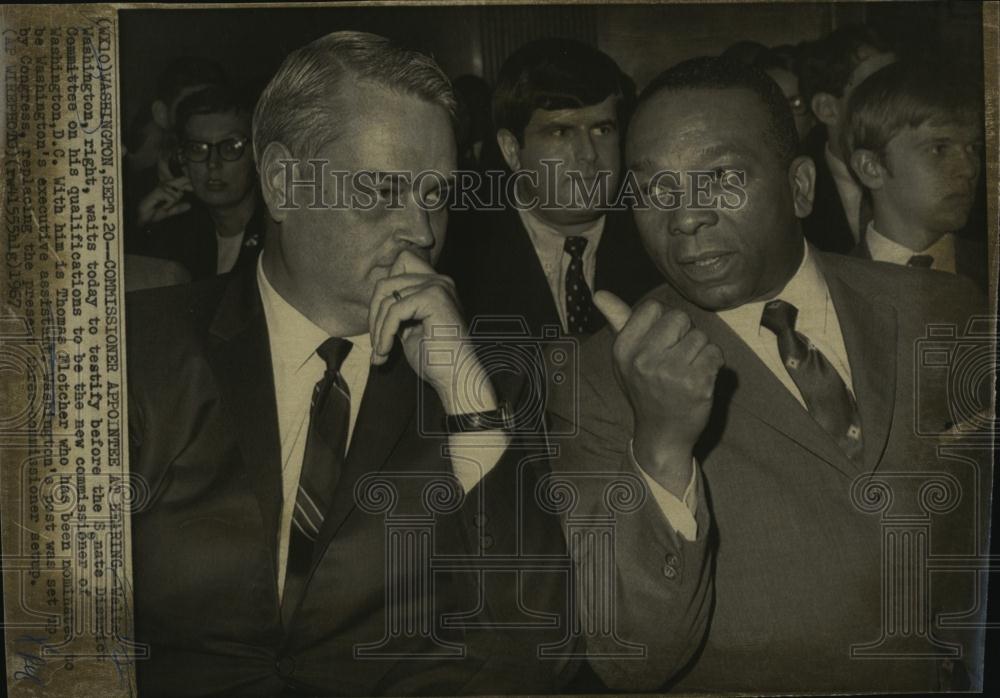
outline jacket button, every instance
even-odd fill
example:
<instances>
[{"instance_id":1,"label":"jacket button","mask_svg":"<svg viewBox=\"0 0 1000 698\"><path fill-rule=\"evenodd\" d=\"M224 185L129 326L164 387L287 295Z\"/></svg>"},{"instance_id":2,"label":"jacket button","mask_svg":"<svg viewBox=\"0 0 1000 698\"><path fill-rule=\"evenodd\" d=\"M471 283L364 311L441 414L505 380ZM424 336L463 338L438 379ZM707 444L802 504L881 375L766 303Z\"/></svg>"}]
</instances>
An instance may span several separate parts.
<instances>
[{"instance_id":1,"label":"jacket button","mask_svg":"<svg viewBox=\"0 0 1000 698\"><path fill-rule=\"evenodd\" d=\"M473 516L473 523L475 527L480 528L484 527L487 523L488 519L487 515L480 513Z\"/></svg>"},{"instance_id":2,"label":"jacket button","mask_svg":"<svg viewBox=\"0 0 1000 698\"><path fill-rule=\"evenodd\" d=\"M665 557L665 561L666 565L673 567L677 567L679 561L676 555L672 554L667 554Z\"/></svg>"},{"instance_id":3,"label":"jacket button","mask_svg":"<svg viewBox=\"0 0 1000 698\"><path fill-rule=\"evenodd\" d=\"M483 550L488 550L493 547L494 543L493 537L487 534L482 536L481 541L481 546Z\"/></svg>"},{"instance_id":4,"label":"jacket button","mask_svg":"<svg viewBox=\"0 0 1000 698\"><path fill-rule=\"evenodd\" d=\"M293 657L289 656L283 656L278 659L276 663L276 668L279 675L283 678L289 678L294 674L295 668L295 661Z\"/></svg>"},{"instance_id":5,"label":"jacket button","mask_svg":"<svg viewBox=\"0 0 1000 698\"><path fill-rule=\"evenodd\" d=\"M669 580L674 580L677 576L677 570L675 566L668 563L665 563L662 568L662 573L665 578Z\"/></svg>"}]
</instances>

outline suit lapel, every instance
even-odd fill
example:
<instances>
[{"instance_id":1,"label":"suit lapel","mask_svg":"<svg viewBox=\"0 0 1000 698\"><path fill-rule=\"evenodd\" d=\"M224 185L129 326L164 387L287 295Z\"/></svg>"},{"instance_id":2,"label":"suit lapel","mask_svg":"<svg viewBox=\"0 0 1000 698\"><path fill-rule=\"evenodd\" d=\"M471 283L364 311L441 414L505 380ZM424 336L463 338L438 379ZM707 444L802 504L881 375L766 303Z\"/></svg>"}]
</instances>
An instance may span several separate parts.
<instances>
[{"instance_id":1,"label":"suit lapel","mask_svg":"<svg viewBox=\"0 0 1000 698\"><path fill-rule=\"evenodd\" d=\"M211 328L209 359L219 382L223 402L234 419L239 447L246 465L251 486L257 498L263 521L264 542L276 571L277 535L282 499L280 444L269 343L266 323L256 281L256 266L231 276Z\"/></svg>"},{"instance_id":2,"label":"suit lapel","mask_svg":"<svg viewBox=\"0 0 1000 698\"><path fill-rule=\"evenodd\" d=\"M510 261L499 267L504 275L509 274L510 307L523 309L523 315L527 321L533 336L540 336L542 326L547 325L561 326L557 304L534 246L529 235L516 211L512 209L505 214L507 233L500 237L504 250L499 252Z\"/></svg>"},{"instance_id":3,"label":"suit lapel","mask_svg":"<svg viewBox=\"0 0 1000 698\"><path fill-rule=\"evenodd\" d=\"M827 261L822 255L821 262L839 320L851 370L854 390L861 418L866 470L874 471L885 450L892 421L895 403L897 323L895 310L890 305L868 297L846 284Z\"/></svg>"},{"instance_id":4,"label":"suit lapel","mask_svg":"<svg viewBox=\"0 0 1000 698\"><path fill-rule=\"evenodd\" d=\"M684 301L685 310L691 315L694 326L703 329L724 352L727 373L720 375L716 399L731 397L732 404L800 445L851 479L857 475L857 470L830 435L818 425L808 412L740 337L714 313L706 312Z\"/></svg>"}]
</instances>

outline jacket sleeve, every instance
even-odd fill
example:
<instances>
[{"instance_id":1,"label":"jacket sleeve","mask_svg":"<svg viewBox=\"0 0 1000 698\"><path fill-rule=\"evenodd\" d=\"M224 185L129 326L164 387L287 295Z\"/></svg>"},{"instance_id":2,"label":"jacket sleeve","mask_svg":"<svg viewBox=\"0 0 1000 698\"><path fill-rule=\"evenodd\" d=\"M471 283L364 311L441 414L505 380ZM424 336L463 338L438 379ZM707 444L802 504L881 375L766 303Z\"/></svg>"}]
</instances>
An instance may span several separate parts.
<instances>
[{"instance_id":1,"label":"jacket sleeve","mask_svg":"<svg viewBox=\"0 0 1000 698\"><path fill-rule=\"evenodd\" d=\"M697 538L690 542L674 530L650 492L645 480L626 453L631 434L631 409L611 374L610 352L605 358L598 350L596 360L606 359L606 369L584 374L577 391L555 392L549 408L553 456L554 499L574 500L562 515L564 533L575 570L575 606L587 660L596 674L610 688L623 691L653 690L664 686L691 659L706 633L713 594L713 563L710 551L711 525L702 487L698 487Z\"/></svg>"}]
</instances>

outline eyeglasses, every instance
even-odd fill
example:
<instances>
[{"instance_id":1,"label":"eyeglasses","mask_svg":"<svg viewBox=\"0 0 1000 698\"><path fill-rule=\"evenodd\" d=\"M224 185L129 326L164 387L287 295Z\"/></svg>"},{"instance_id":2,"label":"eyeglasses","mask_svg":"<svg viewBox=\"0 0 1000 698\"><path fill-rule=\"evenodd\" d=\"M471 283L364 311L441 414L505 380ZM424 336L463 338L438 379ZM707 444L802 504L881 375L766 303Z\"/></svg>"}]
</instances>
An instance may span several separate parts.
<instances>
[{"instance_id":1,"label":"eyeglasses","mask_svg":"<svg viewBox=\"0 0 1000 698\"><path fill-rule=\"evenodd\" d=\"M210 159L212 150L217 150L220 158L225 161L236 161L242 158L247 148L248 139L244 137L234 137L213 143L190 140L184 141L180 148L181 157L188 162L202 163Z\"/></svg>"},{"instance_id":2,"label":"eyeglasses","mask_svg":"<svg viewBox=\"0 0 1000 698\"><path fill-rule=\"evenodd\" d=\"M807 106L803 98L799 95L795 95L786 99L792 111L796 115L803 115L807 113Z\"/></svg>"}]
</instances>

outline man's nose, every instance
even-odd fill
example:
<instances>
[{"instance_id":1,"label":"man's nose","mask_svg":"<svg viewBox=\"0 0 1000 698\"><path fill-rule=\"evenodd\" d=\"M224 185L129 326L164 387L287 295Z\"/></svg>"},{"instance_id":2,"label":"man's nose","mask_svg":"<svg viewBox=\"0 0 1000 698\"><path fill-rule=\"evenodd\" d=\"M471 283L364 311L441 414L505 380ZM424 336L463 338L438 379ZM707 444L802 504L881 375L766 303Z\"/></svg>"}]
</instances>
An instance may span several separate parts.
<instances>
[{"instance_id":1,"label":"man's nose","mask_svg":"<svg viewBox=\"0 0 1000 698\"><path fill-rule=\"evenodd\" d=\"M422 248L432 248L436 241L435 232L431 220L432 212L415 200L410 200L406 205L407 224L402 227L400 238L411 245Z\"/></svg>"},{"instance_id":2,"label":"man's nose","mask_svg":"<svg viewBox=\"0 0 1000 698\"><path fill-rule=\"evenodd\" d=\"M971 181L977 180L980 170L980 160L979 153L973 148L963 149L963 151L956 166L956 176Z\"/></svg>"},{"instance_id":3,"label":"man's nose","mask_svg":"<svg viewBox=\"0 0 1000 698\"><path fill-rule=\"evenodd\" d=\"M597 160L597 149L592 136L590 133L581 133L576 136L574 143L575 150L574 155L578 163L591 165Z\"/></svg>"},{"instance_id":4,"label":"man's nose","mask_svg":"<svg viewBox=\"0 0 1000 698\"><path fill-rule=\"evenodd\" d=\"M669 232L673 235L695 235L704 227L714 226L719 220L717 212L712 208L702 208L691 206L689 202L670 214L669 221Z\"/></svg>"}]
</instances>

